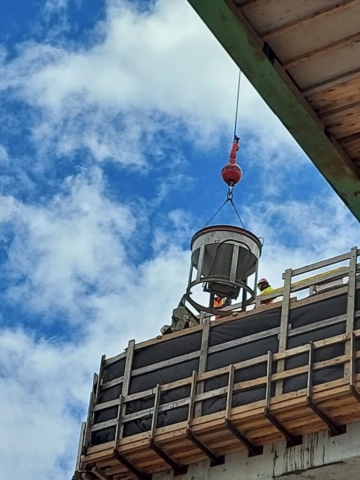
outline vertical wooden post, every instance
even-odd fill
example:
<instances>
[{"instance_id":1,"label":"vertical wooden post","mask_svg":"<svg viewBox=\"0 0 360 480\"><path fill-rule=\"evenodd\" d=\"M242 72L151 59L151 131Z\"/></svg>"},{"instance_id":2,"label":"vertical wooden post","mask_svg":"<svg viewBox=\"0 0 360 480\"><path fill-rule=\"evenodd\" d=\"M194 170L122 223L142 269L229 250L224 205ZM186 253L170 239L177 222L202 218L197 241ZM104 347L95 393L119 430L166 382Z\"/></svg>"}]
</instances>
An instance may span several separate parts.
<instances>
[{"instance_id":1,"label":"vertical wooden post","mask_svg":"<svg viewBox=\"0 0 360 480\"><path fill-rule=\"evenodd\" d=\"M313 371L314 353L313 342L309 342L309 353L308 368L307 389L307 401L311 401L312 394L313 378Z\"/></svg>"},{"instance_id":2,"label":"vertical wooden post","mask_svg":"<svg viewBox=\"0 0 360 480\"><path fill-rule=\"evenodd\" d=\"M151 427L150 439L154 439L156 431L157 422L158 416L158 412L160 403L161 389L161 385L157 384L154 401L153 413Z\"/></svg>"},{"instance_id":3,"label":"vertical wooden post","mask_svg":"<svg viewBox=\"0 0 360 480\"><path fill-rule=\"evenodd\" d=\"M268 353L267 368L267 375L266 390L265 399L266 407L266 412L268 412L270 408L271 394L272 374L273 354L269 349Z\"/></svg>"},{"instance_id":4,"label":"vertical wooden post","mask_svg":"<svg viewBox=\"0 0 360 480\"><path fill-rule=\"evenodd\" d=\"M80 468L81 461L81 457L83 450L85 437L86 427L86 422L83 422L81 426L80 437L79 439L78 450L76 461L75 471L79 470Z\"/></svg>"},{"instance_id":5,"label":"vertical wooden post","mask_svg":"<svg viewBox=\"0 0 360 480\"><path fill-rule=\"evenodd\" d=\"M235 369L233 364L232 363L229 367L228 389L227 393L226 410L226 420L230 420L231 416L232 400L233 395L234 379Z\"/></svg>"},{"instance_id":6,"label":"vertical wooden post","mask_svg":"<svg viewBox=\"0 0 360 480\"><path fill-rule=\"evenodd\" d=\"M355 388L356 386L356 346L355 341L356 343L356 338L354 332L351 332L350 349L351 353L350 354L350 369L349 374L350 388Z\"/></svg>"},{"instance_id":7,"label":"vertical wooden post","mask_svg":"<svg viewBox=\"0 0 360 480\"><path fill-rule=\"evenodd\" d=\"M118 442L120 433L120 429L122 425L122 419L124 408L124 396L120 393L119 402L118 411L116 427L115 431L114 442L114 449L117 449Z\"/></svg>"},{"instance_id":8,"label":"vertical wooden post","mask_svg":"<svg viewBox=\"0 0 360 480\"><path fill-rule=\"evenodd\" d=\"M283 275L284 282L283 293L283 297L281 313L281 318L279 338L279 352L284 352L287 347L287 343L289 323L289 318L290 298L291 288L292 270L287 268ZM283 372L285 367L285 359L280 359L277 364L277 372ZM283 380L281 380L276 383L276 395L282 394L283 390Z\"/></svg>"},{"instance_id":9,"label":"vertical wooden post","mask_svg":"<svg viewBox=\"0 0 360 480\"><path fill-rule=\"evenodd\" d=\"M207 364L208 348L211 322L209 317L204 319L202 333L202 338L201 343L199 363L198 372L200 374L206 371ZM202 402L198 402L195 407L195 417L201 416L202 412ZM204 393L204 382L202 381L197 384L196 390L196 394Z\"/></svg>"},{"instance_id":10,"label":"vertical wooden post","mask_svg":"<svg viewBox=\"0 0 360 480\"><path fill-rule=\"evenodd\" d=\"M196 389L197 379L197 372L193 370L192 379L189 406L187 424L188 422L188 428L192 427L191 426L191 423L194 416L194 406Z\"/></svg>"},{"instance_id":11,"label":"vertical wooden post","mask_svg":"<svg viewBox=\"0 0 360 480\"><path fill-rule=\"evenodd\" d=\"M99 382L99 378L97 374L95 373L93 377L93 387L91 392L90 395L86 425L84 436L83 453L85 455L90 442L91 427L93 423L93 410L95 402L95 394L98 382Z\"/></svg>"},{"instance_id":12,"label":"vertical wooden post","mask_svg":"<svg viewBox=\"0 0 360 480\"><path fill-rule=\"evenodd\" d=\"M118 432L118 437L116 440L123 438L123 434L124 426L122 422L122 418L124 417L126 410L126 396L128 395L130 386L131 374L133 359L135 344L135 340L130 340L128 344L125 363L123 380L122 387L122 391L121 395L123 396L123 402L121 402L121 397L119 400L119 409L121 409L118 416L119 420L121 423L119 427L117 428Z\"/></svg>"},{"instance_id":13,"label":"vertical wooden post","mask_svg":"<svg viewBox=\"0 0 360 480\"><path fill-rule=\"evenodd\" d=\"M356 290L356 282L357 260L357 247L353 247L350 251L349 264L349 278L348 282L347 303L346 333L352 333L354 330L355 308ZM351 382L351 370L350 365L348 362L344 367L344 375L345 379ZM345 343L345 355L351 355L351 342L350 340Z\"/></svg>"},{"instance_id":14,"label":"vertical wooden post","mask_svg":"<svg viewBox=\"0 0 360 480\"><path fill-rule=\"evenodd\" d=\"M103 374L104 366L106 358L106 355L102 355L100 363L98 380L94 396L94 404L95 406L98 402L99 395L100 391L100 386L102 385L103 381Z\"/></svg>"}]
</instances>

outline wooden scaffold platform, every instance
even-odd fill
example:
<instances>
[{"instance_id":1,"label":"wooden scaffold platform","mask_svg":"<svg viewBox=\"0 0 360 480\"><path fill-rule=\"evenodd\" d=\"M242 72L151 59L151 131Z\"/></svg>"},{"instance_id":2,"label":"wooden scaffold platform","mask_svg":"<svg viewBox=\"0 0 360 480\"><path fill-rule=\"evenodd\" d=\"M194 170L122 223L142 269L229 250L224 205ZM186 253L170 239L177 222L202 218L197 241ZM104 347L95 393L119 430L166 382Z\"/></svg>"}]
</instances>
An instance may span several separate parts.
<instances>
[{"instance_id":1,"label":"wooden scaffold platform","mask_svg":"<svg viewBox=\"0 0 360 480\"><path fill-rule=\"evenodd\" d=\"M261 455L264 445L285 439L289 447L300 444L303 435L327 429L335 436L344 433L348 424L360 420L360 285L356 282L358 250L355 246L349 253L295 270L287 270L283 276L282 301L243 312L234 312L227 318L213 322L208 318L199 326L167 336L138 344L131 340L125 352L111 359L102 358L99 375L95 375L87 422L82 425L75 479L125 480L134 478L150 479L152 474L173 469L175 474L185 473L188 465L207 459L214 465L223 464L225 455L246 449L251 456ZM319 280L314 271L337 263L348 264L324 275L321 283L337 281L338 285L320 290L301 300L292 297L295 293L306 290L314 293ZM300 275L308 277L295 283L294 278Z\"/></svg>"}]
</instances>

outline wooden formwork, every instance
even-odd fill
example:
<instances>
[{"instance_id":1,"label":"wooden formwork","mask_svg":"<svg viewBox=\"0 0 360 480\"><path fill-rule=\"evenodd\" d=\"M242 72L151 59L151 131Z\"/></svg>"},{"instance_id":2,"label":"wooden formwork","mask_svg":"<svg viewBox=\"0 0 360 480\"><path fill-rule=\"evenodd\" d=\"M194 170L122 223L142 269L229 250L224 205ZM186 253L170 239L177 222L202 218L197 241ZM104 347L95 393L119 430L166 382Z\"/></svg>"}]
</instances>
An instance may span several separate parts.
<instances>
[{"instance_id":1,"label":"wooden formwork","mask_svg":"<svg viewBox=\"0 0 360 480\"><path fill-rule=\"evenodd\" d=\"M208 458L214 465L223 463L225 455L243 450L252 455L260 455L264 445L285 439L289 447L301 443L303 435L327 429L334 435L344 433L347 424L360 420L360 359L360 330L354 327L360 315L356 308L356 279L358 251L356 247L347 254L296 270L285 271L280 327L270 333L279 337L278 350L210 371L205 371L209 352L241 347L248 339L241 338L209 348L209 336L212 326L209 320L192 330L202 332L200 351L133 370L132 365L135 350L154 344L154 340L137 345L131 340L127 351L114 359L102 358L99 377L94 377L94 386L91 396L87 423L82 428L81 453L78 457L75 478L114 480L137 478L149 479L152 474L172 469L177 473L184 472L189 465ZM324 292L297 302L290 302L293 276L310 273L315 269L345 261L350 263L341 273L349 277L348 283L337 289ZM139 371L144 373L186 361L190 357L199 359L198 368L192 375L173 382L158 385L154 388L130 394L130 381ZM346 294L346 313L293 329L289 329L289 312L296 308L332 298L340 294ZM313 332L328 325L336 325L341 322L346 326L345 333L314 341L289 349L289 340L304 332ZM175 424L159 427L158 415L180 407L187 407L187 419ZM234 407L234 395L256 388L264 387L265 399ZM124 427L128 421L151 417L150 431L124 437ZM103 368L122 358L125 363L122 378L101 383ZM91 445L91 434L106 427L115 427L114 440L98 445ZM109 388L122 381L122 392L118 398L102 404L97 401L102 390ZM189 387L189 396L168 403L160 403L161 395L180 387ZM243 381L236 381L236 374L256 365L264 365L266 374ZM117 418L93 425L94 413L113 407L117 408ZM203 402L224 398L224 408L212 414L202 415ZM127 414L126 405L140 399L153 399L151 408ZM331 381L314 382L314 376L341 366L341 376ZM306 375L305 387L288 393L284 388L284 382ZM223 386L213 389L203 388L207 381L225 375L227 380ZM317 352L325 348L336 353L321 361L316 360ZM301 355L306 356L306 362L294 368L290 360ZM180 336L185 341L190 332L181 332L162 339L161 343ZM304 280L304 286L311 287L314 281L313 277ZM263 311L270 311L280 304L262 307ZM253 311L238 314L241 318L253 315ZM342 354L338 355L335 348L343 345ZM220 322L233 322L231 318Z\"/></svg>"}]
</instances>

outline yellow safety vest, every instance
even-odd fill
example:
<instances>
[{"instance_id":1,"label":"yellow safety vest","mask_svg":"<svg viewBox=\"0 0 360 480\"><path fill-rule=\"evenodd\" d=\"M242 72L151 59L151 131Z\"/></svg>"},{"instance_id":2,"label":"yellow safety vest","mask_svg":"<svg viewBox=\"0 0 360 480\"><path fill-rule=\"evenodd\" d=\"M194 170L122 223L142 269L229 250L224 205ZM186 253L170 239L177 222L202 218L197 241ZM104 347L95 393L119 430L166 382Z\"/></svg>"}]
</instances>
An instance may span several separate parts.
<instances>
[{"instance_id":1,"label":"yellow safety vest","mask_svg":"<svg viewBox=\"0 0 360 480\"><path fill-rule=\"evenodd\" d=\"M226 297L223 297L219 299L215 298L214 299L214 308L221 308L219 307L223 306L227 299Z\"/></svg>"},{"instance_id":2,"label":"yellow safety vest","mask_svg":"<svg viewBox=\"0 0 360 480\"><path fill-rule=\"evenodd\" d=\"M262 291L260 296L263 296L269 294L274 291L274 288L270 286L268 287ZM275 300L273 299L267 299L261 302L263 304L268 304L273 302Z\"/></svg>"}]
</instances>

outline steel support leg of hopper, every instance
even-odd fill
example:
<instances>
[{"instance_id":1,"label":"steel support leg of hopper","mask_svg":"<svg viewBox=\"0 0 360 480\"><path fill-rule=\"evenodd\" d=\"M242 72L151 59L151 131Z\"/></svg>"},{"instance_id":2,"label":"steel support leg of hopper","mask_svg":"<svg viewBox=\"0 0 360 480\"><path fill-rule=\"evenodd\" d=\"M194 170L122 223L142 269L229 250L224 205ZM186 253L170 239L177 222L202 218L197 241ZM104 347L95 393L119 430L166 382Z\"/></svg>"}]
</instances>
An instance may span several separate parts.
<instances>
[{"instance_id":1,"label":"steel support leg of hopper","mask_svg":"<svg viewBox=\"0 0 360 480\"><path fill-rule=\"evenodd\" d=\"M151 480L152 476L148 474L144 473L140 471L127 460L126 458L119 454L118 450L114 450L113 453L113 458L115 459L122 465L139 480Z\"/></svg>"},{"instance_id":2,"label":"steel support leg of hopper","mask_svg":"<svg viewBox=\"0 0 360 480\"><path fill-rule=\"evenodd\" d=\"M172 468L174 472L174 476L183 475L187 473L187 466L184 466L175 461L174 459L161 449L162 448L158 445L152 440L150 440L149 445L150 448L161 458Z\"/></svg>"},{"instance_id":3,"label":"steel support leg of hopper","mask_svg":"<svg viewBox=\"0 0 360 480\"><path fill-rule=\"evenodd\" d=\"M223 464L225 460L225 456L219 456L217 455L211 450L199 439L194 435L192 431L188 428L186 431L186 435L189 440L200 450L209 458L211 462L211 466L215 466Z\"/></svg>"}]
</instances>

